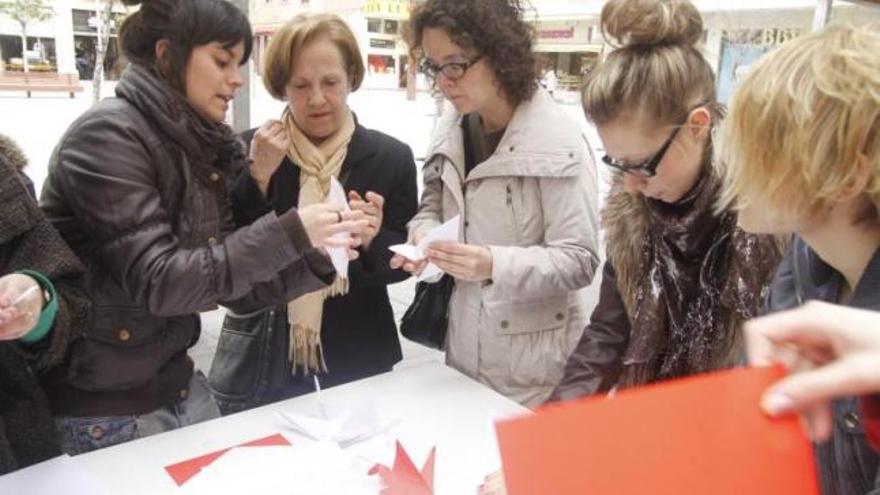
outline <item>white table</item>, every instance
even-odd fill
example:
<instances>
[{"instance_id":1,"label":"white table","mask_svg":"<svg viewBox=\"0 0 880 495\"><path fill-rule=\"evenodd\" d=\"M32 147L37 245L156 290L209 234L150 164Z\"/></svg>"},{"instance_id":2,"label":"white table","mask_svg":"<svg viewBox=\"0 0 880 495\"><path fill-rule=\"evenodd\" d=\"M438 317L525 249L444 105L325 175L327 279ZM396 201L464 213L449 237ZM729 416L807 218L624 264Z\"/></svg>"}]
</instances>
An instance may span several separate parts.
<instances>
[{"instance_id":1,"label":"white table","mask_svg":"<svg viewBox=\"0 0 880 495\"><path fill-rule=\"evenodd\" d=\"M489 470L496 468L492 453L491 417L516 415L526 412L525 408L440 363L432 361L408 367L367 379L324 390L322 400L334 403L372 403L384 420L400 420L387 436L400 439L419 468L431 446L436 445L435 494L473 494ZM316 408L316 394L310 394L222 418L75 457L76 462L111 493L142 494L172 494L179 490L163 468L168 465L220 449L281 432L293 441L309 441L282 428L275 413L280 409L312 413Z\"/></svg>"}]
</instances>

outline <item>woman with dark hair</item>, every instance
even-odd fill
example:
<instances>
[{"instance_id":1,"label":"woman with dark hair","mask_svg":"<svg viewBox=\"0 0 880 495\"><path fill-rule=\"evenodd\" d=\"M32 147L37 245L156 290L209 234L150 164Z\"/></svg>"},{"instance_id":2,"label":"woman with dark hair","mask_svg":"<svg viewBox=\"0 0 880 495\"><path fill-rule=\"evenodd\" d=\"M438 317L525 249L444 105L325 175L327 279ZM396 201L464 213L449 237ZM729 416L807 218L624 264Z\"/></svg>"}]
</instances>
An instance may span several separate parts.
<instances>
[{"instance_id":1,"label":"woman with dark hair","mask_svg":"<svg viewBox=\"0 0 880 495\"><path fill-rule=\"evenodd\" d=\"M427 258L454 279L446 344L448 364L522 404L533 407L544 401L561 377L565 360L582 332L583 322L577 291L591 282L597 265L596 170L587 144L578 129L545 91L538 89L532 30L524 20L519 0L429 0L413 9L407 30L412 54L455 108L441 117L423 169L425 188L419 211L409 225L410 242L418 242L429 230L461 214L461 242L432 245ZM420 274L427 262L414 263L396 255L391 265Z\"/></svg>"},{"instance_id":2,"label":"woman with dark hair","mask_svg":"<svg viewBox=\"0 0 880 495\"><path fill-rule=\"evenodd\" d=\"M201 373L195 373L186 349L197 341L200 328L198 312L220 303L243 313L283 302L327 285L336 275L322 247L345 247L353 257L360 238L331 239L338 232L359 232L365 225L360 213L348 213L324 203L278 215L271 211L247 227L234 230L226 182L248 164L242 144L223 122L229 103L242 83L239 68L250 55L252 40L248 18L230 3L220 0L141 1L141 9L126 20L119 33L123 52L132 63L116 87L116 96L97 104L71 125L54 151L41 202L49 218L87 265L86 285L94 305L94 323L72 344L68 359L43 380L67 453L79 453L216 417L220 414Z\"/></svg>"}]
</instances>

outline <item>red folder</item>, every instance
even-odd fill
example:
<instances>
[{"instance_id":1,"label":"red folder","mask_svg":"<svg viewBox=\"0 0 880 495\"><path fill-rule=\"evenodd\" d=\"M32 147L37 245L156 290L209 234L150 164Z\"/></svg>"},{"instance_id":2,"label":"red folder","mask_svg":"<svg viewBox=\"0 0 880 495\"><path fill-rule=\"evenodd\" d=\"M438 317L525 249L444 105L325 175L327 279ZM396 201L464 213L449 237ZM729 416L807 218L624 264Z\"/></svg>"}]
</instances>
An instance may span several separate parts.
<instances>
[{"instance_id":1,"label":"red folder","mask_svg":"<svg viewBox=\"0 0 880 495\"><path fill-rule=\"evenodd\" d=\"M280 434L270 436L220 450L177 463L165 467L166 471L179 487L188 481L197 474L205 467L209 465L229 450L235 447L278 446L289 446L290 442L285 437Z\"/></svg>"},{"instance_id":2,"label":"red folder","mask_svg":"<svg viewBox=\"0 0 880 495\"><path fill-rule=\"evenodd\" d=\"M542 408L533 416L503 421L496 424L508 495L544 494L565 495L689 495L819 495L811 444L795 415L773 420L759 409L760 396L767 386L784 375L782 368L751 368L708 374L621 392L612 398L596 397Z\"/></svg>"}]
</instances>

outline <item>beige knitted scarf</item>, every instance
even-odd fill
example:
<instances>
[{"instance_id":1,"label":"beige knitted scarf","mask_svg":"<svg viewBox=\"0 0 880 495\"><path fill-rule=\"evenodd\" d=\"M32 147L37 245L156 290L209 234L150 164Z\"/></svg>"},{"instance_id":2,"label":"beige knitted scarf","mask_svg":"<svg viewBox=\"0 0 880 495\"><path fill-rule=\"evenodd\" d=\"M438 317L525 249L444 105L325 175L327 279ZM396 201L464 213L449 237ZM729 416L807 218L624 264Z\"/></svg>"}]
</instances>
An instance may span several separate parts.
<instances>
[{"instance_id":1,"label":"beige knitted scarf","mask_svg":"<svg viewBox=\"0 0 880 495\"><path fill-rule=\"evenodd\" d=\"M287 109L282 116L282 122L290 138L289 159L300 168L300 190L298 207L302 207L326 201L329 191L331 177L338 177L347 153L347 149L355 128L353 115L348 110L343 125L339 130L316 146L297 126L291 113ZM321 344L321 328L325 298L347 294L349 289L347 274L340 273L329 287L303 295L288 303L288 319L290 326L290 347L289 351L293 374L299 366L305 375L314 372L326 372L327 368Z\"/></svg>"}]
</instances>

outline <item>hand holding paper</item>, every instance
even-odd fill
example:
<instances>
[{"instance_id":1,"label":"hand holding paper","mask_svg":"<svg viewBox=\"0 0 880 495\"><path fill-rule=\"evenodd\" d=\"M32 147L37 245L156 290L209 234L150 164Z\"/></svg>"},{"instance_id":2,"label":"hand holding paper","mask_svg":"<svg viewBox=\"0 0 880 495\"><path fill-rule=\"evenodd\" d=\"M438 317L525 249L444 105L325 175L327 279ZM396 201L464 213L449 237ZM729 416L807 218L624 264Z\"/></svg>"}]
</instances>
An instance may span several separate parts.
<instances>
[{"instance_id":1,"label":"hand holding paper","mask_svg":"<svg viewBox=\"0 0 880 495\"><path fill-rule=\"evenodd\" d=\"M329 255L337 272L343 276L347 276L348 260L358 258L356 249L360 244L359 234L367 227L367 221L362 211L352 211L348 206L345 193L341 185L335 178L331 178L331 184L327 202L314 204L299 209L300 219L313 246L325 248Z\"/></svg>"},{"instance_id":2,"label":"hand holding paper","mask_svg":"<svg viewBox=\"0 0 880 495\"><path fill-rule=\"evenodd\" d=\"M425 260L427 257L426 251L432 244L442 242L458 242L461 225L461 217L458 215L427 233L416 245L408 244L401 244L388 247L391 251L409 260L416 262ZM424 280L435 276L443 272L442 270L432 263L429 263L418 276L418 280Z\"/></svg>"}]
</instances>

